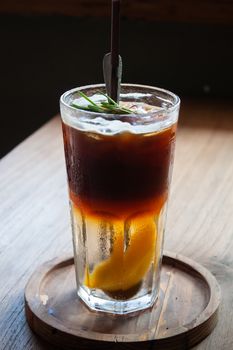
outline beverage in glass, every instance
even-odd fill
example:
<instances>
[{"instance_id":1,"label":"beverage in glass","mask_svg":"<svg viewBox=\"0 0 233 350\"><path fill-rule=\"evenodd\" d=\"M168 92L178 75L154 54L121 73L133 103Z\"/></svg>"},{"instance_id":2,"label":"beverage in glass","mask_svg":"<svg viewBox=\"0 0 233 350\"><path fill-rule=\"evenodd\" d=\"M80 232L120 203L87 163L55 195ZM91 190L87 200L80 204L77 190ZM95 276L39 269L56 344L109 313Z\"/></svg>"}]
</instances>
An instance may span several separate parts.
<instances>
[{"instance_id":1,"label":"beverage in glass","mask_svg":"<svg viewBox=\"0 0 233 350\"><path fill-rule=\"evenodd\" d=\"M74 89L63 94L61 98L61 111L69 191L75 266L78 295L91 309L119 314L123 314L144 309L153 305L158 297L160 272L167 205L174 153L175 140L180 100L174 93L158 88L129 84L121 84L120 104L132 110L132 114L106 114L77 109L72 105L85 103L78 91L84 92L91 100L98 102L105 98L102 94L105 90L104 85L95 85Z\"/></svg>"}]
</instances>

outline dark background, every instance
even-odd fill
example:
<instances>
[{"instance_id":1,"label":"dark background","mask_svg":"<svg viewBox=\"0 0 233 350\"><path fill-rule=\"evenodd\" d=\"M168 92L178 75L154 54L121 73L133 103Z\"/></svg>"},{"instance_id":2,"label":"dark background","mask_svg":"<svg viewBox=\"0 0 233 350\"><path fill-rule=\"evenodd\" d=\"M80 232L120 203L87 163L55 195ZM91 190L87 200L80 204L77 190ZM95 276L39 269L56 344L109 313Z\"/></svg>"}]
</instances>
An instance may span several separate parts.
<instances>
[{"instance_id":1,"label":"dark background","mask_svg":"<svg viewBox=\"0 0 233 350\"><path fill-rule=\"evenodd\" d=\"M21 141L53 116L59 112L59 96L67 89L87 84L103 82L102 69L102 61L104 54L109 51L110 20L106 17L75 16L58 14L18 13L9 12L0 14L0 78L1 130L0 157L5 154ZM129 18L123 16L121 30L121 53L123 60L123 82L139 83L155 85L169 89L183 97L190 97L222 99L232 99L233 95L232 83L233 79L233 27L229 20L213 21L165 20L152 20Z\"/></svg>"}]
</instances>

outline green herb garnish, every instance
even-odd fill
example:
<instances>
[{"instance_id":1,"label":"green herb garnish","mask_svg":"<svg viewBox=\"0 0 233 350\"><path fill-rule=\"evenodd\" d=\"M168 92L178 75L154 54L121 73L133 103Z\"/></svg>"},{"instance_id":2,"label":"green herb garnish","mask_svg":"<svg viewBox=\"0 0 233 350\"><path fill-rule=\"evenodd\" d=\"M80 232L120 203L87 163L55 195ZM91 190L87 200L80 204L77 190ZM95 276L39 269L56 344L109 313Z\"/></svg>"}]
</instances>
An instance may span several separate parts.
<instances>
[{"instance_id":1,"label":"green herb garnish","mask_svg":"<svg viewBox=\"0 0 233 350\"><path fill-rule=\"evenodd\" d=\"M80 91L78 91L79 95L85 99L89 104L85 106L79 105L75 103L72 103L71 106L78 109L88 111L99 113L116 114L132 114L133 112L129 109L122 107L107 95L101 92L99 93L102 94L106 99L106 101L101 101L103 102L97 103L93 102L87 95Z\"/></svg>"}]
</instances>

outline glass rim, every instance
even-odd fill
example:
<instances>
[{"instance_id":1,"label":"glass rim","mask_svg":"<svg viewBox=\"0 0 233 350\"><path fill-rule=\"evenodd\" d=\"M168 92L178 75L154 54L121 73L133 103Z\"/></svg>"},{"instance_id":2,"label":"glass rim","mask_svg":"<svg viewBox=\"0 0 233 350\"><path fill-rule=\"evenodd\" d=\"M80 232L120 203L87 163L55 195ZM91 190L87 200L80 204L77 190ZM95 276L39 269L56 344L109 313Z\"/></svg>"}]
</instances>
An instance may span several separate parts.
<instances>
[{"instance_id":1,"label":"glass rim","mask_svg":"<svg viewBox=\"0 0 233 350\"><path fill-rule=\"evenodd\" d=\"M121 87L126 87L141 88L150 90L156 92L156 91L162 93L166 94L174 99L174 104L172 101L172 106L167 107L165 108L161 108L157 111L153 111L154 115L162 112L171 113L179 108L180 104L180 100L179 96L172 92L168 90L158 87L147 85L128 83L123 83L122 82ZM109 117L109 113L100 113L91 111L81 110L78 109L72 106L66 102L66 98L76 92L84 90L91 89L101 88L105 87L105 84L101 83L102 84L96 84L86 85L74 88L67 91L62 94L60 98L60 103L64 106L77 113L83 112L82 113L95 116L99 115L103 116L107 118ZM141 113L137 114L137 118L142 117L146 118L145 117L152 114L149 111L148 113L140 114ZM114 113L110 115L112 116L116 116L115 115L119 118L121 117L125 117L125 114L114 114ZM133 114L128 114L134 116L135 114L136 113L131 113Z\"/></svg>"}]
</instances>

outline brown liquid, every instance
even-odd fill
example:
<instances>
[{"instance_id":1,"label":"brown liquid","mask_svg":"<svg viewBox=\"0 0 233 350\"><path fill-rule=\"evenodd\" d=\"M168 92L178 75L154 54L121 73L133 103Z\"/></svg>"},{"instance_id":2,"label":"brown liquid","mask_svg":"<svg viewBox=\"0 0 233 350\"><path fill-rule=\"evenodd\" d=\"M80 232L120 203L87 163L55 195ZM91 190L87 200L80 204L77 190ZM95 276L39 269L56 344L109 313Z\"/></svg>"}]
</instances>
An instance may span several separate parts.
<instances>
[{"instance_id":1,"label":"brown liquid","mask_svg":"<svg viewBox=\"0 0 233 350\"><path fill-rule=\"evenodd\" d=\"M66 160L69 186L71 198L74 203L85 212L94 215L95 212L110 212L115 214L120 217L124 217L133 212L144 210L145 206L147 210L159 211L167 198L169 182L169 171L172 158L175 137L176 125L159 132L148 134L135 134L125 133L107 136L85 131L81 131L67 125L63 124L63 129Z\"/></svg>"}]
</instances>

